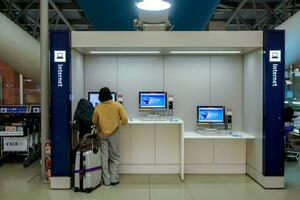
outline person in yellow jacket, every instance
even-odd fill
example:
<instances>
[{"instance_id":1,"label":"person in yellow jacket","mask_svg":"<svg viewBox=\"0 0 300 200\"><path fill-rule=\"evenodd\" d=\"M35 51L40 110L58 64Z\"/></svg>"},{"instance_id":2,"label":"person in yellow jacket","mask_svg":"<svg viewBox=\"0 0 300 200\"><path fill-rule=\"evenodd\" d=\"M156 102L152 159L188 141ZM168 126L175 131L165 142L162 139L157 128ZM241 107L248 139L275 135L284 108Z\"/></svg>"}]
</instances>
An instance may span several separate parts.
<instances>
[{"instance_id":1,"label":"person in yellow jacket","mask_svg":"<svg viewBox=\"0 0 300 200\"><path fill-rule=\"evenodd\" d=\"M93 114L92 120L94 125L98 126L99 130L100 143L102 166L102 178L103 182L106 186L119 184L119 164L120 160L119 151L119 142L120 134L118 130L120 125L126 125L128 122L128 118L125 110L123 106L118 102L113 101L109 88L105 87L100 89L99 94L99 100L101 103L97 105Z\"/></svg>"}]
</instances>

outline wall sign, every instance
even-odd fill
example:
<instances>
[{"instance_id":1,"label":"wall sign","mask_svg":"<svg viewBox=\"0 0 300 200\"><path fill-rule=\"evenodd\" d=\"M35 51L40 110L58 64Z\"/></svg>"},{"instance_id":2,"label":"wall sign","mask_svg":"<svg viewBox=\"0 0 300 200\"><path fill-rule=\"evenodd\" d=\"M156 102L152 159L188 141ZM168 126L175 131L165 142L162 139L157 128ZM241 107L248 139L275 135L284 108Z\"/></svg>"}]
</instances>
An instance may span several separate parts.
<instances>
[{"instance_id":1,"label":"wall sign","mask_svg":"<svg viewBox=\"0 0 300 200\"><path fill-rule=\"evenodd\" d=\"M54 53L54 62L66 62L66 51L62 50L55 50Z\"/></svg>"},{"instance_id":2,"label":"wall sign","mask_svg":"<svg viewBox=\"0 0 300 200\"><path fill-rule=\"evenodd\" d=\"M263 176L284 176L284 123L283 119L284 105L284 87L285 49L285 38L283 30L268 30L264 32L264 39L263 73Z\"/></svg>"},{"instance_id":3,"label":"wall sign","mask_svg":"<svg viewBox=\"0 0 300 200\"><path fill-rule=\"evenodd\" d=\"M24 152L28 151L28 142L27 137L4 137L3 140L3 151L8 152Z\"/></svg>"},{"instance_id":4,"label":"wall sign","mask_svg":"<svg viewBox=\"0 0 300 200\"><path fill-rule=\"evenodd\" d=\"M28 110L28 106L18 105L13 106L7 105L9 106L2 105L4 106L0 106L0 113L5 114L13 114L11 113L17 114L21 114L30 112Z\"/></svg>"},{"instance_id":5,"label":"wall sign","mask_svg":"<svg viewBox=\"0 0 300 200\"><path fill-rule=\"evenodd\" d=\"M50 68L51 90L51 103L50 107L51 117L50 123L51 129L51 146L52 144L51 153L52 164L51 168L52 172L52 176L71 176L71 129L71 102L69 96L71 92L70 76L71 72L70 67L70 61L71 57L70 50L70 31L51 31L50 34Z\"/></svg>"}]
</instances>

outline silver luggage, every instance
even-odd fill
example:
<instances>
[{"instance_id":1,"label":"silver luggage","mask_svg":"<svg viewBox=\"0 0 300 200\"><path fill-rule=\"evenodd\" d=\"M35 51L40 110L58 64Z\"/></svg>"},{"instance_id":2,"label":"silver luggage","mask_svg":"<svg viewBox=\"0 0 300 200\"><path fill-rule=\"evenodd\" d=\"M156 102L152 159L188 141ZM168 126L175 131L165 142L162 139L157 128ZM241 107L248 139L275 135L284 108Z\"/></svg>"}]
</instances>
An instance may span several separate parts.
<instances>
[{"instance_id":1,"label":"silver luggage","mask_svg":"<svg viewBox=\"0 0 300 200\"><path fill-rule=\"evenodd\" d=\"M93 130L91 134L85 137L84 138L84 145L79 145L79 149L76 153L75 165L74 176L74 191L76 192L81 191L89 193L90 192L101 185L102 170L101 161L101 153L100 148L96 147L96 145L94 145L96 135L94 135L95 130Z\"/></svg>"}]
</instances>

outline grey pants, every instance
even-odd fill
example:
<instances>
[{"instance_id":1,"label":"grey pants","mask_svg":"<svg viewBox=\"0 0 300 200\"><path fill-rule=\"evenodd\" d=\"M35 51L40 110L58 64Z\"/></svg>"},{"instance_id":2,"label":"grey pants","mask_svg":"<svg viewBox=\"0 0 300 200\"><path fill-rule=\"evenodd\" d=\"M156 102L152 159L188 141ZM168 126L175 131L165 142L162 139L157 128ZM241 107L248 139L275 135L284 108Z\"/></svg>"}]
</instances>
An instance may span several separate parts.
<instances>
[{"instance_id":1,"label":"grey pants","mask_svg":"<svg viewBox=\"0 0 300 200\"><path fill-rule=\"evenodd\" d=\"M106 185L110 185L111 183L115 183L119 181L119 165L120 161L119 150L119 142L120 134L118 130L116 130L109 136L100 136L100 147L101 151L102 169L102 179L104 184Z\"/></svg>"}]
</instances>

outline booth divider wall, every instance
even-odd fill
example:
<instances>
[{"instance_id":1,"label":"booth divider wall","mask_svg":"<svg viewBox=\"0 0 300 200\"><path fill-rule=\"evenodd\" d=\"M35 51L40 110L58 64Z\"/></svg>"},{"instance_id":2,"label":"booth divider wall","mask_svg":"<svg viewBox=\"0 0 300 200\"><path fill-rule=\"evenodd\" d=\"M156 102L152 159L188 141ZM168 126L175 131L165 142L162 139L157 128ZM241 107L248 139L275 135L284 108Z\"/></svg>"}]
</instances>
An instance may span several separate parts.
<instances>
[{"instance_id":1,"label":"booth divider wall","mask_svg":"<svg viewBox=\"0 0 300 200\"><path fill-rule=\"evenodd\" d=\"M263 114L263 66L262 68L263 59L262 48L253 52L246 54L243 59L244 69L244 77L243 81L244 93L244 104L243 102L244 114L243 121L244 127L244 131L254 136L255 136L255 140L251 140L247 141L247 166L248 172L251 171L262 174L262 156L263 152L262 148L263 144L263 118L262 120Z\"/></svg>"},{"instance_id":2,"label":"booth divider wall","mask_svg":"<svg viewBox=\"0 0 300 200\"><path fill-rule=\"evenodd\" d=\"M72 76L71 74L72 80L72 118L73 118L77 105L80 99L85 97L84 92L85 81L84 78L85 69L84 64L84 56L80 53L75 50L72 50L71 54L72 60L72 72L71 70Z\"/></svg>"}]
</instances>

